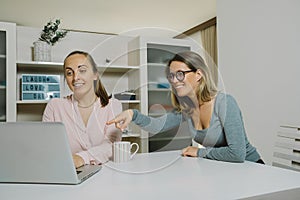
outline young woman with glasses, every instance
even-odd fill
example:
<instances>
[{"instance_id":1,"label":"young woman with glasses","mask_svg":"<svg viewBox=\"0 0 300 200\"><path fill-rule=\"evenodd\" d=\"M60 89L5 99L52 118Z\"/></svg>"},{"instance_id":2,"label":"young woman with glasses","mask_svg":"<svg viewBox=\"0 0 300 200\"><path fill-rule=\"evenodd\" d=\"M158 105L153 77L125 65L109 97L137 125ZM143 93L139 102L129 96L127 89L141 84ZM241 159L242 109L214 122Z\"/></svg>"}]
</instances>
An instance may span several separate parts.
<instances>
[{"instance_id":1,"label":"young woman with glasses","mask_svg":"<svg viewBox=\"0 0 300 200\"><path fill-rule=\"evenodd\" d=\"M198 144L197 146L188 146L182 150L182 156L201 157L216 160L232 162L244 162L245 160L254 162L263 163L260 156L255 147L250 144L247 138L244 126L241 112L236 101L231 95L219 92L212 78L210 70L205 63L201 56L191 51L176 54L170 61L166 69L166 76L172 87L171 101L174 107L174 111L157 118L153 118L142 114L137 110L126 110L110 121L107 124L115 123L116 127L124 130L131 121L138 125L143 129L152 133L156 133L168 130L177 126L185 121L188 123L189 131L194 139Z\"/></svg>"}]
</instances>

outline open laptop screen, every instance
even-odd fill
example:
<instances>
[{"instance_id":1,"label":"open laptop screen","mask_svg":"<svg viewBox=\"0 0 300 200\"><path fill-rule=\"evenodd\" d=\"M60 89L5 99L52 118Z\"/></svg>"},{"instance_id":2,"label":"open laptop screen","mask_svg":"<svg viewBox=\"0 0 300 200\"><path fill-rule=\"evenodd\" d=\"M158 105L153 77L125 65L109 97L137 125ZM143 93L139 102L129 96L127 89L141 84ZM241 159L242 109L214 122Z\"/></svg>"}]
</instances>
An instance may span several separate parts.
<instances>
[{"instance_id":1,"label":"open laptop screen","mask_svg":"<svg viewBox=\"0 0 300 200\"><path fill-rule=\"evenodd\" d=\"M62 123L54 122L4 122L0 124L0 158L1 162L0 177L0 182L31 183L48 183L71 184L77 184L81 182L78 178L73 162L72 155L69 145L65 128ZM93 166L97 172L102 167L100 166ZM86 174L86 176L90 176L85 171L84 173L80 173L80 175Z\"/></svg>"}]
</instances>

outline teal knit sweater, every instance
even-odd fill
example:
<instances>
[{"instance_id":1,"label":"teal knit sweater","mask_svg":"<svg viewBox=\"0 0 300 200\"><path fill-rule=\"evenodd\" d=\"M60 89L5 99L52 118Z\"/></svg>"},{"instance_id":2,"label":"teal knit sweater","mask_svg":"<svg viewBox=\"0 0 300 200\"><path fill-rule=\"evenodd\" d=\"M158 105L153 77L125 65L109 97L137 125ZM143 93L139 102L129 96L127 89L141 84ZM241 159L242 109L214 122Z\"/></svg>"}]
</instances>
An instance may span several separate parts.
<instances>
[{"instance_id":1,"label":"teal knit sweater","mask_svg":"<svg viewBox=\"0 0 300 200\"><path fill-rule=\"evenodd\" d=\"M144 130L154 134L168 130L185 123L188 123L188 130L194 140L204 146L206 148L198 148L198 156L201 157L216 160L232 162L244 162L245 160L255 162L259 160L260 156L255 147L251 145L247 138L244 126L242 115L237 103L234 98L230 95L222 93L218 93L217 97L216 97L213 111L209 127L206 129L200 130L196 130L191 119L178 112L171 112L159 117L155 118L143 115L137 109L133 110L134 113L132 121Z\"/></svg>"}]
</instances>

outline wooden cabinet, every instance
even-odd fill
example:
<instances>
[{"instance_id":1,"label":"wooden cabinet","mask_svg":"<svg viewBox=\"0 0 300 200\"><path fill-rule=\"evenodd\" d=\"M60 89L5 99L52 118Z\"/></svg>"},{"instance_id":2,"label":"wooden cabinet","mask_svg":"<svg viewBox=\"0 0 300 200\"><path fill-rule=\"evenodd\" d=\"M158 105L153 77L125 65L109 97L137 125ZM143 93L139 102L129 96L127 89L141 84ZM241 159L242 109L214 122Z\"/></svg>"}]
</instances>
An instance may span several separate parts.
<instances>
[{"instance_id":1,"label":"wooden cabinet","mask_svg":"<svg viewBox=\"0 0 300 200\"><path fill-rule=\"evenodd\" d=\"M170 86L166 78L165 71L168 62L176 53L184 51L196 49L191 41L188 40L165 38L138 37L129 42L129 58L128 60L130 65L135 65L140 66L141 85L140 86L140 98L143 103L140 110L143 114L155 117L160 116L172 109L170 96L171 92ZM158 134L152 137L149 137L149 133L142 131L142 138L145 149L142 150L146 152L180 149L189 144L191 139L189 135L184 136L177 134L177 129L175 129L170 131Z\"/></svg>"},{"instance_id":2,"label":"wooden cabinet","mask_svg":"<svg viewBox=\"0 0 300 200\"><path fill-rule=\"evenodd\" d=\"M0 22L0 121L16 121L15 114L16 107L15 103L16 95L15 91L16 85L15 78L16 72L15 68L16 52L16 24L12 23Z\"/></svg>"}]
</instances>

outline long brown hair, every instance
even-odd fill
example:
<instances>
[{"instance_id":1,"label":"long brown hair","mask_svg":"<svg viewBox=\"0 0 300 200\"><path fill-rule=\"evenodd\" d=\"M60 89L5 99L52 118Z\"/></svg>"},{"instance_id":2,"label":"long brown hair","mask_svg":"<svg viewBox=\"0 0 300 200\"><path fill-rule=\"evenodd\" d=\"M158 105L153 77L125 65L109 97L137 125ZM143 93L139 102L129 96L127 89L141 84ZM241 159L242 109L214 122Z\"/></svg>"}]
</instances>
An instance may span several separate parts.
<instances>
[{"instance_id":1,"label":"long brown hair","mask_svg":"<svg viewBox=\"0 0 300 200\"><path fill-rule=\"evenodd\" d=\"M196 71L197 71L199 68L202 73L202 77L200 80L197 97L200 104L200 105L211 100L217 93L218 91L215 83L212 78L211 71L206 64L203 58L198 54L194 52L190 51L184 51L186 52L181 52L176 54L168 63L168 65L166 69L166 74L170 74L170 65L173 61L177 61L185 63L191 70ZM172 90L171 97L172 103L172 104L176 109L178 112L184 111L188 113L190 110L192 106L197 106L192 104L191 100L187 97L181 97L177 96L176 91L173 87Z\"/></svg>"},{"instance_id":2,"label":"long brown hair","mask_svg":"<svg viewBox=\"0 0 300 200\"><path fill-rule=\"evenodd\" d=\"M95 84L95 92L96 96L100 98L100 102L103 108L104 107L109 103L109 98L110 100L111 96L109 96L106 90L99 77L98 75L97 81L96 79L94 86ZM96 63L95 62L91 55L89 53L82 51L77 50L68 54L64 61L63 71L65 68L65 63L66 59L72 55L79 54L83 55L87 58L90 63L92 67L93 72L96 73L98 72Z\"/></svg>"}]
</instances>

